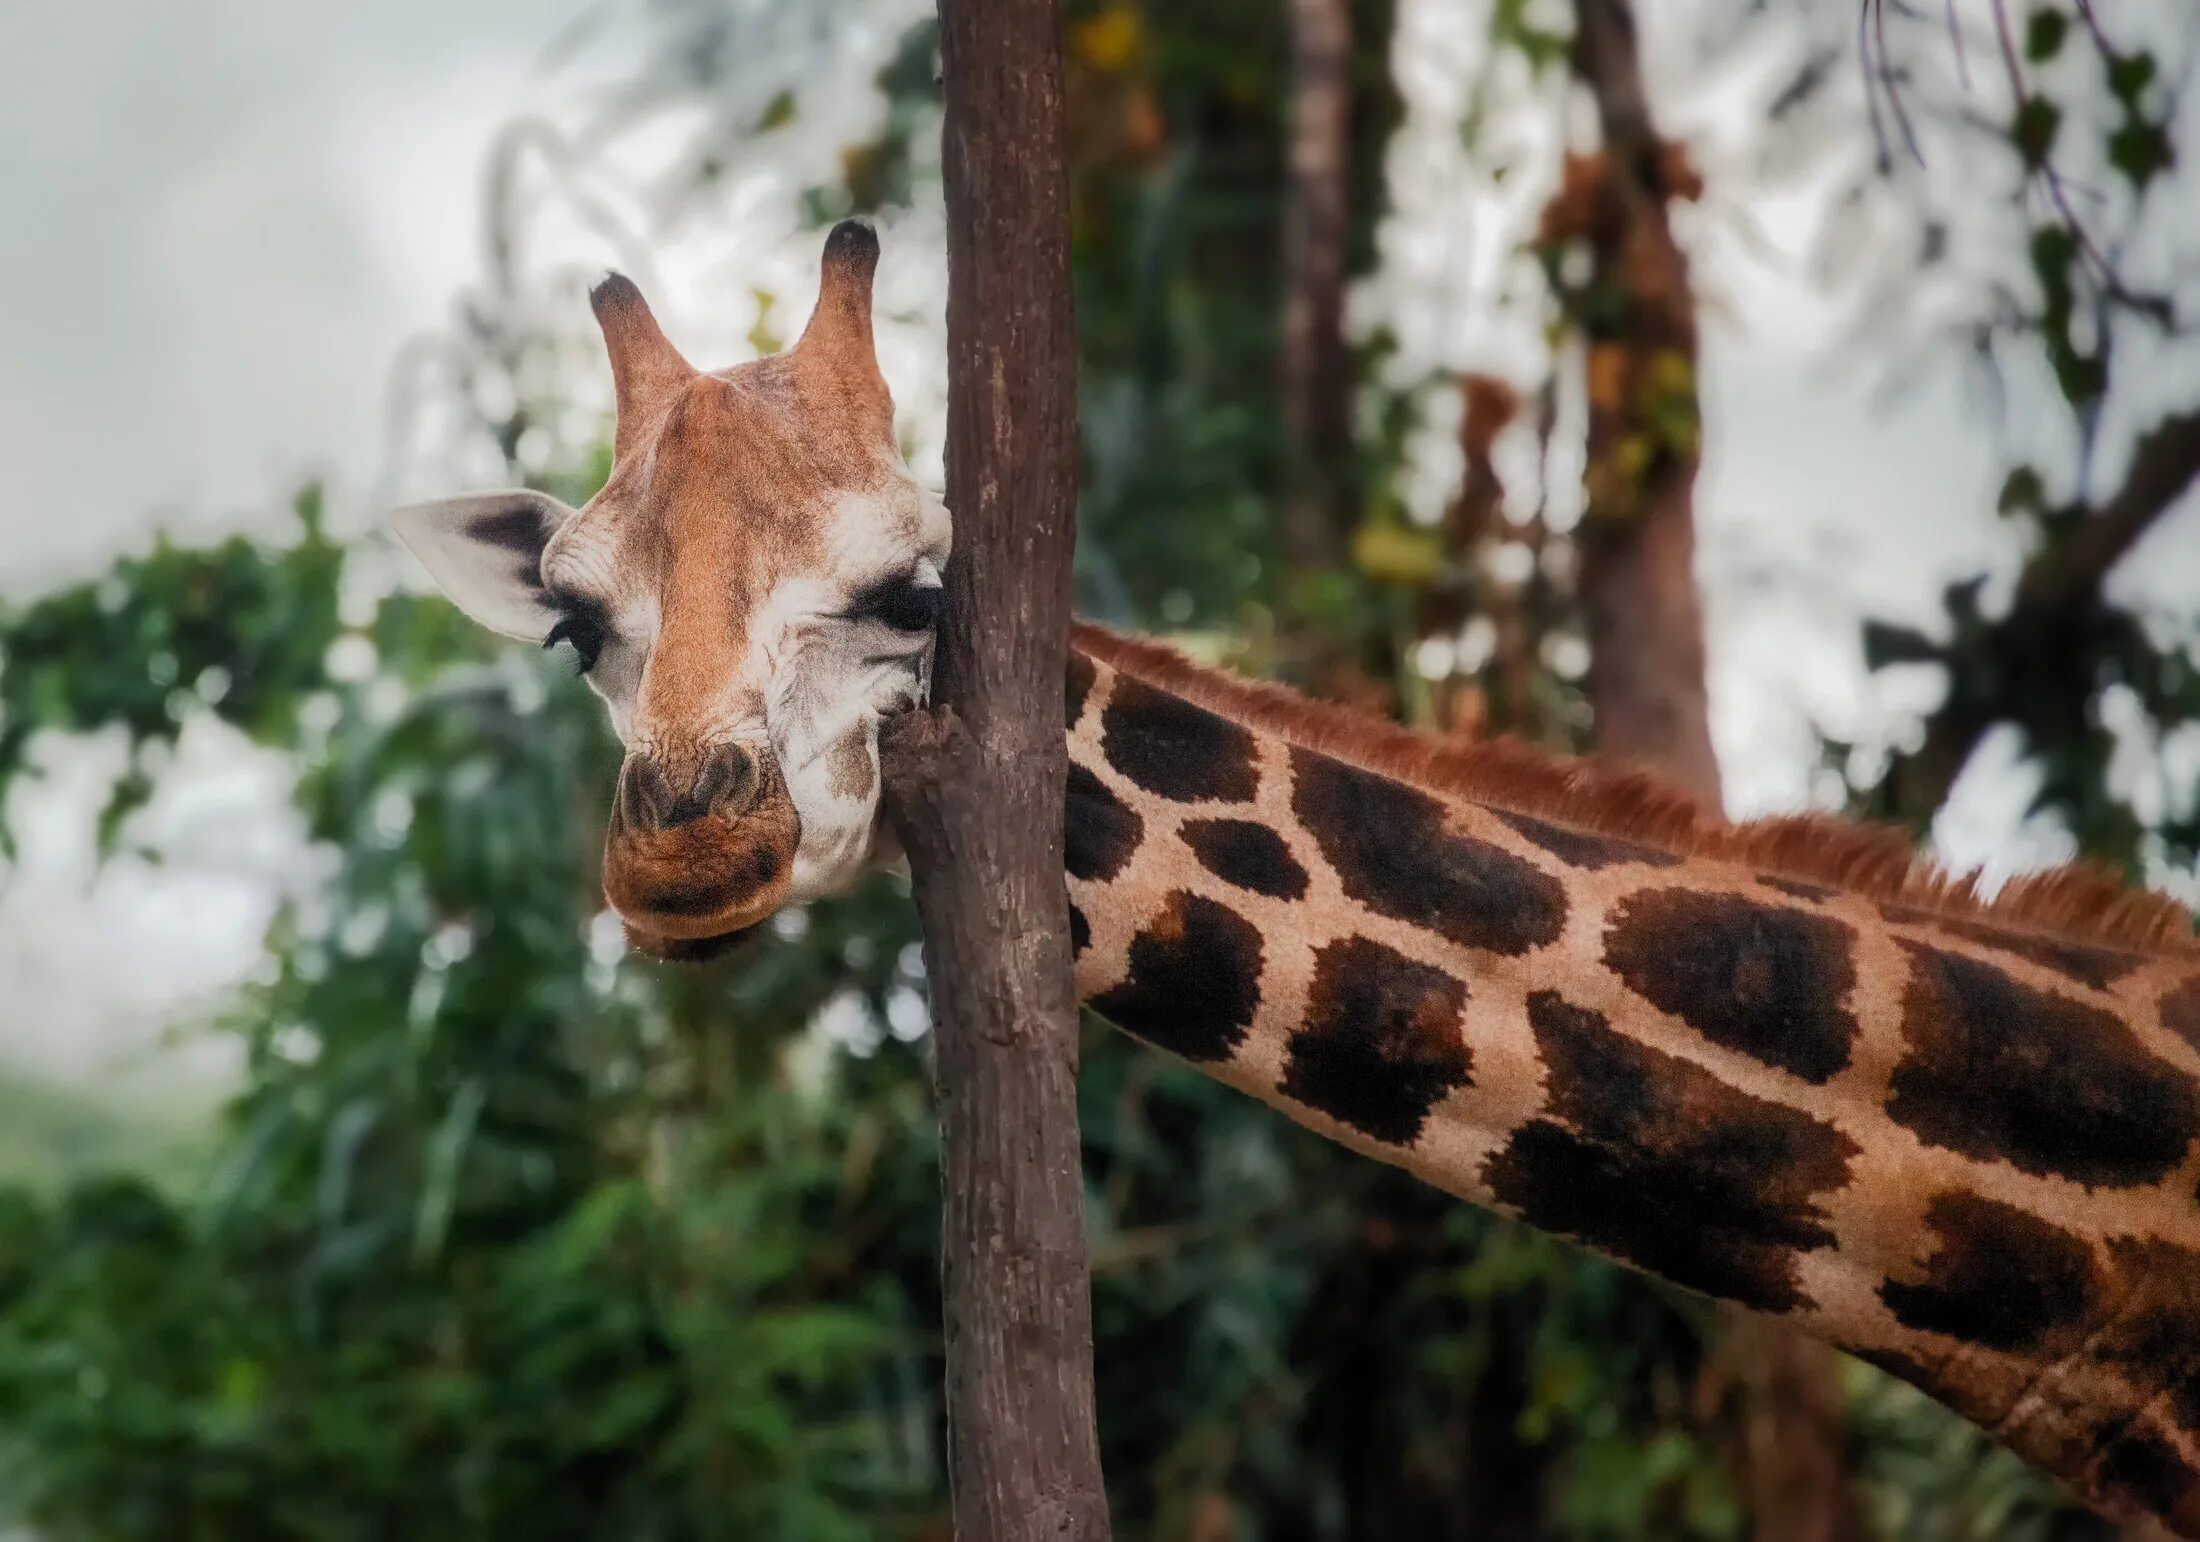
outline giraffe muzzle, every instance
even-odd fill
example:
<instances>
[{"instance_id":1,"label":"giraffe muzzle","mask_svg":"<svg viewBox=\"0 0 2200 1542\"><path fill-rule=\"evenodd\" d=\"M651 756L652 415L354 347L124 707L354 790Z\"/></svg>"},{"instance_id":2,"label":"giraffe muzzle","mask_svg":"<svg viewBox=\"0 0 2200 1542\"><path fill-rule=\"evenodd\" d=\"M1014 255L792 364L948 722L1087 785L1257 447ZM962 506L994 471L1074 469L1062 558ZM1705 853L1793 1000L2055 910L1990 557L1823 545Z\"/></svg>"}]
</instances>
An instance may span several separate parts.
<instances>
[{"instance_id":1,"label":"giraffe muzzle","mask_svg":"<svg viewBox=\"0 0 2200 1542\"><path fill-rule=\"evenodd\" d=\"M606 899L645 949L650 938L668 943L712 940L757 924L786 902L801 831L801 819L771 758L728 744L689 768L631 755L622 771L605 848L604 884Z\"/></svg>"}]
</instances>

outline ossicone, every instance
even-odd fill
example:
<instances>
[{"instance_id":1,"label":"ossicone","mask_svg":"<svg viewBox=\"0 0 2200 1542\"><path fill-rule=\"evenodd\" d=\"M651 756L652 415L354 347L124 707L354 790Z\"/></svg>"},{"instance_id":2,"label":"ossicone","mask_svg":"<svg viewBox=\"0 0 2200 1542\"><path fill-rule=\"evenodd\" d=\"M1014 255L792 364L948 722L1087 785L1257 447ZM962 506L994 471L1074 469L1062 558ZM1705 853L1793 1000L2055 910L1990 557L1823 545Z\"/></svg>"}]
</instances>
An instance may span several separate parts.
<instances>
[{"instance_id":1,"label":"ossicone","mask_svg":"<svg viewBox=\"0 0 2200 1542\"><path fill-rule=\"evenodd\" d=\"M647 415L695 372L664 335L637 286L621 273L607 273L590 291L590 303L603 335L613 374L617 415L615 452L623 452Z\"/></svg>"},{"instance_id":2,"label":"ossicone","mask_svg":"<svg viewBox=\"0 0 2200 1542\"><path fill-rule=\"evenodd\" d=\"M852 217L839 222L828 234L822 259L829 269L836 265L855 268L860 271L863 280L867 285L875 270L880 253L880 243L873 223L866 218Z\"/></svg>"},{"instance_id":3,"label":"ossicone","mask_svg":"<svg viewBox=\"0 0 2200 1542\"><path fill-rule=\"evenodd\" d=\"M877 373L872 334L873 281L881 249L876 231L867 219L851 218L839 222L826 237L821 262L821 285L817 305L796 347L809 356L823 356L828 363L872 377Z\"/></svg>"}]
</instances>

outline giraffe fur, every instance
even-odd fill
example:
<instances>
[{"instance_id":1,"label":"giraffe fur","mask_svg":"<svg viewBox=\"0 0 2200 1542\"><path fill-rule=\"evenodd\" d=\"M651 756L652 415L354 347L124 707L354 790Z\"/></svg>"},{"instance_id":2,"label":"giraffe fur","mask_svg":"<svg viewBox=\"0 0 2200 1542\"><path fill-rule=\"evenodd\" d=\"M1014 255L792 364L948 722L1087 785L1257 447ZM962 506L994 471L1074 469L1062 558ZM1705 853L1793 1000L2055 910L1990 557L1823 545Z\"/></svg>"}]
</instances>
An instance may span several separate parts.
<instances>
[{"instance_id":1,"label":"giraffe fur","mask_svg":"<svg viewBox=\"0 0 2200 1542\"><path fill-rule=\"evenodd\" d=\"M1813 816L1728 825L1642 772L1508 745L1435 739L1197 665L1159 643L1078 625L1067 652L1064 858L1077 992L1116 1025L1341 1144L1641 1269L1826 1338L1921 1387L2111 1513L2152 1516L2200 1540L2200 946L2182 909L2082 867L2021 879L1990 899L1920 863L1902 836ZM897 855L879 817L879 725L926 698L951 521L903 464L869 329L876 236L845 223L826 240L817 310L788 353L711 373L689 367L623 278L593 291L618 397L613 468L602 490L577 511L527 489L472 495L399 511L397 530L462 608L507 636L573 644L626 752L605 838L605 894L637 951L676 961L717 955L784 906L841 889Z\"/></svg>"},{"instance_id":2,"label":"giraffe fur","mask_svg":"<svg viewBox=\"0 0 2200 1542\"><path fill-rule=\"evenodd\" d=\"M2068 874L1992 903L1929 874L1873 862L1871 881L1844 888L1822 855L1789 862L1791 836L1716 825L1630 776L1617 783L1640 822L1613 814L1598 770L1501 748L1494 774L1473 764L1483 752L1342 720L1318 705L1204 669L1150 642L1079 627L1067 695L1071 776L1066 821L1079 995L1121 1027L1352 1148L1693 1290L1754 1309L1835 1342L1921 1386L2102 1506L2200 1533L2200 1050L2189 1030L2200 962L2158 903L2090 913L2076 930L2048 930L2096 880ZM1220 824L1259 828L1275 846L1248 882L1204 835Z\"/></svg>"}]
</instances>

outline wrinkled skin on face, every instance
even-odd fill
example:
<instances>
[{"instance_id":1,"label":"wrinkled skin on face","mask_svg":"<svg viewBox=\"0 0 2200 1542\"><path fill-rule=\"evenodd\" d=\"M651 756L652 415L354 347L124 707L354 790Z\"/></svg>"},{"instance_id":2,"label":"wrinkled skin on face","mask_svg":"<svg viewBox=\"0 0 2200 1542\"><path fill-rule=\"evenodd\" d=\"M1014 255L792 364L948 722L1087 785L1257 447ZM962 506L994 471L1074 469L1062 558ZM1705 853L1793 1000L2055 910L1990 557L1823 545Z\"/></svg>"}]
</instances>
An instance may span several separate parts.
<instances>
[{"instance_id":1,"label":"wrinkled skin on face","mask_svg":"<svg viewBox=\"0 0 2200 1542\"><path fill-rule=\"evenodd\" d=\"M665 958L707 958L784 905L838 891L894 853L883 843L878 816L878 730L883 717L924 701L950 526L946 509L911 477L892 434L892 403L872 350L870 296L878 243L867 226L849 221L827 238L820 301L801 339L787 353L717 372L696 372L666 341L634 285L614 274L590 295L610 353L618 401L614 467L603 489L579 511L529 490L473 494L398 511L396 529L449 595L480 623L516 639L572 645L626 750L605 842L604 889L635 947Z\"/></svg>"}]
</instances>

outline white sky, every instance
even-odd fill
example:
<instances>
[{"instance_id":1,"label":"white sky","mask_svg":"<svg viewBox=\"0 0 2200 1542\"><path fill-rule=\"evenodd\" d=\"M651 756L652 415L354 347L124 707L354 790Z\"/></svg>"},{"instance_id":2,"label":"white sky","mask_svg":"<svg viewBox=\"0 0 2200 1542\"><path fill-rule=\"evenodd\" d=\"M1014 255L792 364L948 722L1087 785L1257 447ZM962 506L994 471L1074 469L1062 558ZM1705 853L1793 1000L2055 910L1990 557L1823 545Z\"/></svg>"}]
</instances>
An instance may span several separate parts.
<instances>
[{"instance_id":1,"label":"white sky","mask_svg":"<svg viewBox=\"0 0 2200 1542\"><path fill-rule=\"evenodd\" d=\"M0 514L6 588L81 571L119 546L141 539L155 512L186 529L229 523L240 509L266 510L302 472L326 464L357 477L377 453L385 381L395 341L434 322L476 265L481 150L496 127L528 105L529 73L555 30L583 0L379 0L351 5L270 0L165 0L89 5L73 0L15 0L0 9L0 55L11 60L9 89L0 95L0 274L15 302L0 308L0 454L14 493Z\"/></svg>"},{"instance_id":2,"label":"white sky","mask_svg":"<svg viewBox=\"0 0 2200 1542\"><path fill-rule=\"evenodd\" d=\"M0 100L0 454L11 488L0 508L0 593L84 575L161 523L191 535L274 514L303 472L328 470L347 519L363 522L386 475L390 365L404 339L437 327L480 267L480 169L497 128L546 105L545 50L587 0L388 0L353 5L277 0L15 0L0 9L0 55L12 63ZM1874 376L1828 363L1840 313L1743 250L1716 198L1704 215L1698 269L1717 301L1703 368L1709 456L1699 488L1699 535L1710 618L1716 739L1737 811L1792 807L1812 796L1812 719L1863 737L1884 730L1909 683L1864 678L1854 631L1860 605L1927 620L1942 582L1985 564L2007 573L2018 557L1990 513L2000 462L1983 410L1944 364L1889 410ZM149 828L179 844L167 865L88 874L86 773L63 774L31 807L34 836L23 867L0 893L0 1055L61 1076L95 1078L136 1057L177 1001L211 993L249 967L279 882L300 860L277 769L212 735L191 742ZM1523 344L1472 302L1511 248L1491 210L1499 190L1465 170L1453 116L1486 0L1406 0L1397 56L1421 121L1395 147L1385 278L1355 302L1362 319L1389 316L1435 366L1524 365ZM779 288L798 317L815 257L776 198L790 174L751 176L746 214L666 244L655 294L676 337L740 338L750 286ZM888 233L886 368L929 460L938 440L938 219L925 214ZM1654 60L1676 124L1701 131L1715 190L1742 180L1754 97L1748 69L1703 81L1664 35ZM2006 765L1967 788L1940 835L1963 860L2053 852L2013 836L2023 780ZM2200 582L2200 515L2189 509L2147 546L2140 587L2170 603ZM585 232L550 230L543 261L586 265L605 255ZM1773 247L1809 227L1759 206ZM1555 147L1522 128L1521 164L1548 163ZM108 748L67 750L69 764L93 769ZM892 29L849 35L873 54ZM866 0L875 11L909 12L913 0Z\"/></svg>"}]
</instances>

